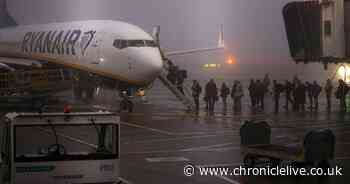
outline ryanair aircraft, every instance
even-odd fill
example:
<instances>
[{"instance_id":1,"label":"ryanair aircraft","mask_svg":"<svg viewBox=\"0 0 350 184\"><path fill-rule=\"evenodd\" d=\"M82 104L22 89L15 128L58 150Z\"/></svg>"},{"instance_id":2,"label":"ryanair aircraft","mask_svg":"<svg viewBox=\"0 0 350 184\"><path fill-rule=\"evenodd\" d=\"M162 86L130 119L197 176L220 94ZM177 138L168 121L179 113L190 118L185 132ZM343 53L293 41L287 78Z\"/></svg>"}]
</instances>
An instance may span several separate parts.
<instances>
[{"instance_id":1,"label":"ryanair aircraft","mask_svg":"<svg viewBox=\"0 0 350 184\"><path fill-rule=\"evenodd\" d=\"M139 27L124 22L107 20L94 20L32 25L18 26L7 12L6 7L6 0L1 0L3 5L2 9L5 10L1 15L2 19L0 27L0 62L2 65L11 64L20 64L29 66L36 65L40 65L41 61L58 64L89 72L96 74L132 85L139 86L144 86L155 80L163 68L163 58L157 40ZM194 49L194 50L165 53L163 56L187 54L211 49ZM153 34L158 35L158 31Z\"/></svg>"}]
</instances>

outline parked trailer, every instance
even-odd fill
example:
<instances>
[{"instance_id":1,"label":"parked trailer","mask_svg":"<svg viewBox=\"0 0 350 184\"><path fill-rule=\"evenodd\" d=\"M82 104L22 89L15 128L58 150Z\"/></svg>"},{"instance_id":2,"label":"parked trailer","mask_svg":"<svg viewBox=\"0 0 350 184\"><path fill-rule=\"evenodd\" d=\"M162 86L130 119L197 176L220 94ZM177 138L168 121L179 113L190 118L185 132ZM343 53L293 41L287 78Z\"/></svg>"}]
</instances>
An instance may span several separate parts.
<instances>
[{"instance_id":1,"label":"parked trailer","mask_svg":"<svg viewBox=\"0 0 350 184\"><path fill-rule=\"evenodd\" d=\"M300 167L300 166L304 167L313 166L311 167L329 168L334 159L335 137L331 130L322 130L312 131L306 134L303 143L294 143L282 145L271 144L271 129L267 122L247 122L241 127L240 132L242 148L242 152L244 156L243 164L247 167L254 167L260 164L267 164L274 167L279 166L283 161L287 161L293 166Z\"/></svg>"},{"instance_id":2,"label":"parked trailer","mask_svg":"<svg viewBox=\"0 0 350 184\"><path fill-rule=\"evenodd\" d=\"M118 116L108 112L101 113L27 113L15 113L7 114L3 120L0 131L1 135L1 177L1 183L18 184L26 184L30 183L41 184L91 183L103 183L110 184L119 183L119 139L120 121Z\"/></svg>"}]
</instances>

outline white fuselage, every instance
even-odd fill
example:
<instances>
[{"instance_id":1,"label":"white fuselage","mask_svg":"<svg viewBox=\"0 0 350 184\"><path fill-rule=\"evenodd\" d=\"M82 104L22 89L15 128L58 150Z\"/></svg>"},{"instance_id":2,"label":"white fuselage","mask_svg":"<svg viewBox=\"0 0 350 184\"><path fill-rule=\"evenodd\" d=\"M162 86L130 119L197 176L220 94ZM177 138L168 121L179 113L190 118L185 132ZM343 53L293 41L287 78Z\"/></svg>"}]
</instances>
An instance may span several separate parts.
<instances>
[{"instance_id":1,"label":"white fuselage","mask_svg":"<svg viewBox=\"0 0 350 184\"><path fill-rule=\"evenodd\" d=\"M159 49L154 42L152 37L147 33L138 27L124 22L99 20L63 23L53 23L49 24L20 26L2 29L0 31L0 57L19 58L51 62L98 74L117 80L130 83L136 85L145 85L151 82L158 76L162 69L163 63Z\"/></svg>"}]
</instances>

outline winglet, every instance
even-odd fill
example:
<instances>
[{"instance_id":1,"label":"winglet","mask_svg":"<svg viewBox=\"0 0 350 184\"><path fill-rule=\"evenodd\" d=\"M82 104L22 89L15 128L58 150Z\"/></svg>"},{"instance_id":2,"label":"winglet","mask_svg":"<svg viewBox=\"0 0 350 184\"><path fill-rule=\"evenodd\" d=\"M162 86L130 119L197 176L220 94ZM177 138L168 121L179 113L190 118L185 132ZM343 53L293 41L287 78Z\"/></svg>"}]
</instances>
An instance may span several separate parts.
<instances>
[{"instance_id":1,"label":"winglet","mask_svg":"<svg viewBox=\"0 0 350 184\"><path fill-rule=\"evenodd\" d=\"M224 48L225 47L224 36L224 26L222 23L219 37L218 46L218 48Z\"/></svg>"}]
</instances>

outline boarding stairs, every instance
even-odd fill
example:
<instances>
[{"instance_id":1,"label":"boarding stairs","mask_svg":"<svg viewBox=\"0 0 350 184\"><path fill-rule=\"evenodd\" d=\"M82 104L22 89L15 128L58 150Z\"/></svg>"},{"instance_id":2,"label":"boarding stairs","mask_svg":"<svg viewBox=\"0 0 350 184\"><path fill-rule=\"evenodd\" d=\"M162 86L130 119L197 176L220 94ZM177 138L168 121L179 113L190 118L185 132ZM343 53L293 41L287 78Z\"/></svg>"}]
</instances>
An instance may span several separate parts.
<instances>
[{"instance_id":1,"label":"boarding stairs","mask_svg":"<svg viewBox=\"0 0 350 184\"><path fill-rule=\"evenodd\" d=\"M160 81L164 84L164 86L168 88L172 94L174 94L179 101L190 111L195 111L195 106L194 102L191 97L191 93L189 89L184 85L183 84L183 88L184 94L178 89L176 85L175 85L170 81L168 80L167 75L169 71L167 62L163 62L165 63L163 69L162 73L158 77Z\"/></svg>"}]
</instances>

